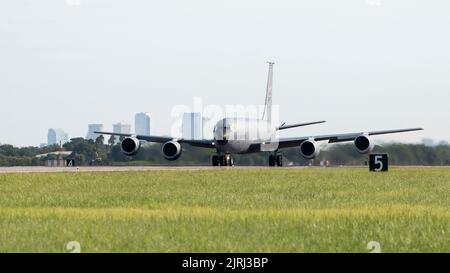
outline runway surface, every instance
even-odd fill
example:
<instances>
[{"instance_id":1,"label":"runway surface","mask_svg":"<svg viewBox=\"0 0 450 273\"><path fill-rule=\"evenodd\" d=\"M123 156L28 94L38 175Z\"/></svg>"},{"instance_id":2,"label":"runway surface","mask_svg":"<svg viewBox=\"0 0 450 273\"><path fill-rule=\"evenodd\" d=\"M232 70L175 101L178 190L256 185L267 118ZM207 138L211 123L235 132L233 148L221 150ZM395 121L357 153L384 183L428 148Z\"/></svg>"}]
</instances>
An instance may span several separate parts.
<instances>
[{"instance_id":1,"label":"runway surface","mask_svg":"<svg viewBox=\"0 0 450 273\"><path fill-rule=\"evenodd\" d=\"M90 167L86 166L80 167L43 167L39 166L37 167L0 167L0 173L48 173L71 172L116 172L139 171L150 171L173 170L173 171L180 170L205 170L212 169L215 167L199 166L188 167L168 166L126 166L122 167L114 166L102 166ZM241 168L246 168L244 167L238 167Z\"/></svg>"},{"instance_id":2,"label":"runway surface","mask_svg":"<svg viewBox=\"0 0 450 273\"><path fill-rule=\"evenodd\" d=\"M118 172L141 171L178 171L182 170L189 171L222 169L268 169L271 167L259 166L255 166L251 167L247 166L223 167L199 166L125 166L121 167L117 166L100 166L90 167L86 166L80 167L44 167L40 166L34 167L0 167L0 174L5 173L51 173L74 172ZM317 168L324 169L324 167L289 166L281 169L300 169ZM425 166L401 166L401 168L450 168L445 166L441 167ZM369 168L366 166L335 166L333 167L326 167L329 168Z\"/></svg>"}]
</instances>

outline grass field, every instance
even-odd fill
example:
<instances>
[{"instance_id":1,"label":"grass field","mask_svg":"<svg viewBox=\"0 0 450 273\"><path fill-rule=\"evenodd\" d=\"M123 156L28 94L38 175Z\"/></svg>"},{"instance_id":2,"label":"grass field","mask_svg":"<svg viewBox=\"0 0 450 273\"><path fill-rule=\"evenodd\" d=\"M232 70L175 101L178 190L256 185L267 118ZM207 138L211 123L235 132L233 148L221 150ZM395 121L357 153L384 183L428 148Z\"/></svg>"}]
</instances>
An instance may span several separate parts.
<instances>
[{"instance_id":1,"label":"grass field","mask_svg":"<svg viewBox=\"0 0 450 273\"><path fill-rule=\"evenodd\" d=\"M388 173L370 173L365 169L234 169L217 170L85 173L26 174L0 174L0 252L66 252L65 245L70 241L79 241L83 252L365 252L370 241L380 242L382 252L450 252L450 168L394 168Z\"/></svg>"}]
</instances>

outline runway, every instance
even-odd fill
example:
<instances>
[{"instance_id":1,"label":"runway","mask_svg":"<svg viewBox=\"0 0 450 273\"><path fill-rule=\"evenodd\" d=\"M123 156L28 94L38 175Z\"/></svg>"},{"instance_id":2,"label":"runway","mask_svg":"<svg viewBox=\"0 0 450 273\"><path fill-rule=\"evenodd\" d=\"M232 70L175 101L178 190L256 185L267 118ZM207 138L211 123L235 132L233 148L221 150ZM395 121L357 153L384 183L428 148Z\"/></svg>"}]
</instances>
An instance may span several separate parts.
<instances>
[{"instance_id":1,"label":"runway","mask_svg":"<svg viewBox=\"0 0 450 273\"><path fill-rule=\"evenodd\" d=\"M29 167L0 167L0 173L51 173L74 172L118 172L141 171L165 171L170 170L174 171L185 170L206 170L215 168L219 167L199 166L122 166L99 166L91 167L87 166L77 167L53 167L31 166ZM247 168L245 167L237 167L240 168ZM251 168L256 168L254 167L248 167Z\"/></svg>"},{"instance_id":2,"label":"runway","mask_svg":"<svg viewBox=\"0 0 450 273\"><path fill-rule=\"evenodd\" d=\"M263 166L245 166L223 167L201 166L99 166L91 167L93 166L73 167L57 167L28 166L24 167L0 167L0 174L17 173L50 173L81 172L137 172L142 171L146 172L157 171L193 171L208 170L231 169L241 170L256 169L304 169L315 168L319 169L342 168L367 168L367 166L344 166L322 167L315 166L311 167L305 166L288 166L281 168L274 168ZM393 167L410 168L450 168L447 166L395 166Z\"/></svg>"}]
</instances>

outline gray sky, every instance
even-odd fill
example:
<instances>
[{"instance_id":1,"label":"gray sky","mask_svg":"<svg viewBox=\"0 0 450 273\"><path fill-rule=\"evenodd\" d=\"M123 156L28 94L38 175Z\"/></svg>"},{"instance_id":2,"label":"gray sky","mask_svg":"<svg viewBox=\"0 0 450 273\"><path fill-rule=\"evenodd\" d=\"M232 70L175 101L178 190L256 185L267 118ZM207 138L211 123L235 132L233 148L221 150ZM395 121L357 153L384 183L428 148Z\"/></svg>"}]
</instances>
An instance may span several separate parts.
<instances>
[{"instance_id":1,"label":"gray sky","mask_svg":"<svg viewBox=\"0 0 450 273\"><path fill-rule=\"evenodd\" d=\"M62 128L72 136L85 136L88 123L105 123L109 131L112 123L123 120L133 123L134 113L144 111L152 113L152 134L169 134L173 121L171 110L177 104L193 105L195 96L202 97L205 104L263 104L268 60L275 60L274 102L280 106L282 120L291 123L326 119L328 124L292 130L281 136L306 135L421 126L427 128L424 132L382 137L376 139L414 142L426 137L450 140L449 111L450 91L450 2L443 0L325 0L301 1L229 0L225 1L171 0L157 1L139 0L81 0L80 5L72 5L78 0L0 0L0 121L1 127L0 142L18 145L36 145L46 141L47 128Z\"/></svg>"}]
</instances>

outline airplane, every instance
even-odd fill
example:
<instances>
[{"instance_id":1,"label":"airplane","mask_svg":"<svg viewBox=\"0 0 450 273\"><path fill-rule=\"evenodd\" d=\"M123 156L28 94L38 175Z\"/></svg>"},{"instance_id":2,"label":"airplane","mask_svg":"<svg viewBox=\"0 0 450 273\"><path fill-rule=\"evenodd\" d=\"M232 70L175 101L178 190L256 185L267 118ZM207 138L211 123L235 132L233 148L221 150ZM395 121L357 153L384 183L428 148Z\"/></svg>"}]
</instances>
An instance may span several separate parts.
<instances>
[{"instance_id":1,"label":"airplane","mask_svg":"<svg viewBox=\"0 0 450 273\"><path fill-rule=\"evenodd\" d=\"M276 133L283 130L323 123L326 121L320 121L287 125L273 126L272 121L273 70L274 62L268 62L269 68L264 111L261 119L237 118L224 118L216 123L213 133L213 139L207 139L197 140L162 136L126 134L109 132L94 132L97 134L124 137L120 145L123 153L128 156L136 155L140 150L142 142L162 143L162 153L164 158L169 161L175 161L181 156L184 144L202 148L211 149L214 153L212 160L212 166L234 166L233 154L246 154L262 152L269 152L269 167L283 167L283 157L278 150L293 147L299 147L299 154L308 160L316 158L320 153L320 147L318 142L325 141L330 143L353 142L357 151L362 154L368 154L372 152L375 146L371 136L418 131L424 128L417 128L338 134L284 138L279 138Z\"/></svg>"}]
</instances>

